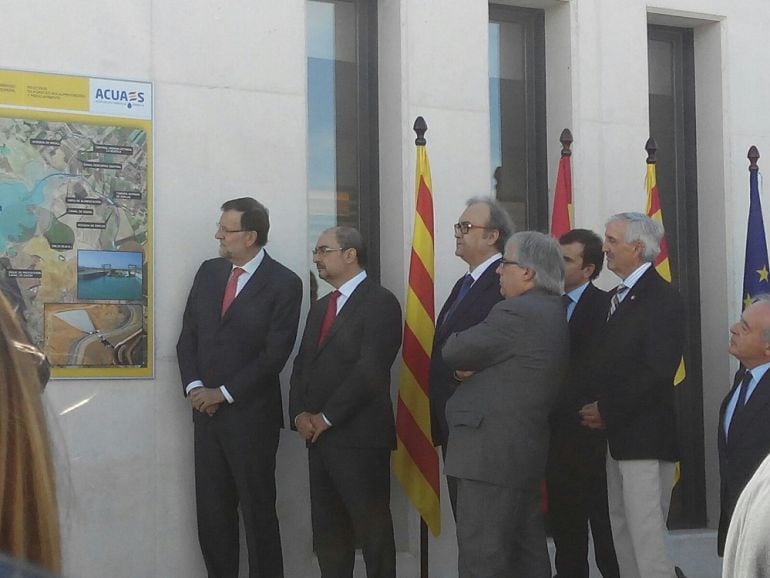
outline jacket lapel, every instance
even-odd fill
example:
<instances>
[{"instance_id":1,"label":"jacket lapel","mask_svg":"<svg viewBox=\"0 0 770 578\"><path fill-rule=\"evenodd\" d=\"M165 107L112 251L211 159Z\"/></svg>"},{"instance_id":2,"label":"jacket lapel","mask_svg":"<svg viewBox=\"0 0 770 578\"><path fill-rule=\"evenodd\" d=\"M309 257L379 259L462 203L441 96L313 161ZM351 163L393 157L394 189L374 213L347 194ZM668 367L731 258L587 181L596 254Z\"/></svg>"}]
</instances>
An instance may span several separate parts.
<instances>
[{"instance_id":1,"label":"jacket lapel","mask_svg":"<svg viewBox=\"0 0 770 578\"><path fill-rule=\"evenodd\" d=\"M335 318L326 335L322 343L319 344L316 351L316 355L320 354L325 348L334 338L336 334L345 324L351 318L356 315L356 311L364 300L367 293L368 293L371 282L368 276L357 286ZM320 324L318 329L315 333L316 339L320 331ZM323 307L324 313L327 307Z\"/></svg>"},{"instance_id":2,"label":"jacket lapel","mask_svg":"<svg viewBox=\"0 0 770 578\"><path fill-rule=\"evenodd\" d=\"M732 438L741 434L746 427L750 427L754 422L755 415L770 402L770 372L766 372L749 398L746 402L745 406L738 412L737 421L731 429L731 434L727 444L729 444Z\"/></svg>"},{"instance_id":3,"label":"jacket lapel","mask_svg":"<svg viewBox=\"0 0 770 578\"><path fill-rule=\"evenodd\" d=\"M447 335L452 332L450 328L454 327L453 321L461 318L466 311L473 308L474 304L484 292L488 289L491 284L498 282L498 276L496 271L499 260L490 264L487 268L473 285L463 299L452 313L451 317L444 323L443 317L439 319L440 323L439 327L439 331L442 337ZM453 299L447 302L448 307L444 307L448 311L462 284L463 278L460 278L453 289L452 294ZM442 309L442 316L446 314Z\"/></svg>"},{"instance_id":4,"label":"jacket lapel","mask_svg":"<svg viewBox=\"0 0 770 578\"><path fill-rule=\"evenodd\" d=\"M627 311L635 309L636 303L640 300L644 300L651 287L655 282L658 274L655 270L654 265L651 265L637 281L620 303L614 313L607 321L607 325L611 326L617 323L623 319Z\"/></svg>"},{"instance_id":5,"label":"jacket lapel","mask_svg":"<svg viewBox=\"0 0 770 578\"><path fill-rule=\"evenodd\" d=\"M258 294L262 288L269 282L270 271L273 261L265 251L263 259L259 266L235 298L220 322L225 323L236 314L239 305L247 301L254 295ZM222 298L223 298L226 285L230 273L228 269L227 277L225 279L225 283L222 287Z\"/></svg>"},{"instance_id":6,"label":"jacket lapel","mask_svg":"<svg viewBox=\"0 0 770 578\"><path fill-rule=\"evenodd\" d=\"M718 445L725 446L727 437L724 425L724 419L727 406L729 402L740 383L744 371L744 367L741 365L735 375L732 387L724 398L720 406L718 422Z\"/></svg>"}]
</instances>

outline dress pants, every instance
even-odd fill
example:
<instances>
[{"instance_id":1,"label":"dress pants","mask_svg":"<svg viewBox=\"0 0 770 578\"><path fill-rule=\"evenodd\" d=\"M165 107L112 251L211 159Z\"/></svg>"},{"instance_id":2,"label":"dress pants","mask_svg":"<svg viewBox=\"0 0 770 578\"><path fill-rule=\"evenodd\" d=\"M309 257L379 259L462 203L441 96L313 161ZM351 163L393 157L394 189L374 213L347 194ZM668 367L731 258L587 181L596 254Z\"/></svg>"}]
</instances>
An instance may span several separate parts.
<instances>
[{"instance_id":1,"label":"dress pants","mask_svg":"<svg viewBox=\"0 0 770 578\"><path fill-rule=\"evenodd\" d=\"M446 479L450 504L455 521L457 518L457 489L458 479L452 476L447 475ZM441 445L442 457L445 463L446 460L447 444L445 443Z\"/></svg>"},{"instance_id":2,"label":"dress pants","mask_svg":"<svg viewBox=\"0 0 770 578\"><path fill-rule=\"evenodd\" d=\"M322 578L351 578L354 570L356 543L361 545L368 578L395 578L396 572L394 535L390 507L390 448L350 448L325 445L321 439L309 448L309 469L313 539Z\"/></svg>"},{"instance_id":3,"label":"dress pants","mask_svg":"<svg viewBox=\"0 0 770 578\"><path fill-rule=\"evenodd\" d=\"M622 578L670 578L675 575L674 566L669 556L665 541L667 519L674 479L675 463L657 460L616 460L607 452L607 479L609 510L614 543Z\"/></svg>"},{"instance_id":4,"label":"dress pants","mask_svg":"<svg viewBox=\"0 0 770 578\"><path fill-rule=\"evenodd\" d=\"M459 554L458 566L459 578L550 578L551 572L544 527L540 488L538 484L526 489L515 488L460 478L458 482L457 531Z\"/></svg>"},{"instance_id":5,"label":"dress pants","mask_svg":"<svg viewBox=\"0 0 770 578\"><path fill-rule=\"evenodd\" d=\"M586 460L580 464L550 456L547 473L549 527L556 547L555 566L558 578L589 578L588 547L589 522L593 539L596 564L604 578L620 578L619 570L612 538L608 508L606 469L604 461Z\"/></svg>"},{"instance_id":6,"label":"dress pants","mask_svg":"<svg viewBox=\"0 0 770 578\"><path fill-rule=\"evenodd\" d=\"M216 418L195 424L195 476L199 540L209 578L237 578L239 562L239 530L238 507L243 518L248 553L250 578L283 578L283 567L279 527L275 507L276 496L275 479L275 458L279 436L278 428L247 426L232 421L216 420Z\"/></svg>"}]
</instances>

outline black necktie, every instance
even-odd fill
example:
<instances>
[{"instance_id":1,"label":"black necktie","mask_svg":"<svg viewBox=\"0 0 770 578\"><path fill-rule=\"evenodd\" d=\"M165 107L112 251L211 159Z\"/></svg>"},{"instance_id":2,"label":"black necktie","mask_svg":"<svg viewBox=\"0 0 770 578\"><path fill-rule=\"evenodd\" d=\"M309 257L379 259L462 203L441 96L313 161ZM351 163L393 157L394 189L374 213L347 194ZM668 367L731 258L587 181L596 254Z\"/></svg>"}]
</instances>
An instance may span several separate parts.
<instances>
[{"instance_id":1,"label":"black necktie","mask_svg":"<svg viewBox=\"0 0 770 578\"><path fill-rule=\"evenodd\" d=\"M739 394L728 429L732 430L733 426L737 421L737 418L744 407L746 402L747 392L750 383L752 379L752 373L747 369L739 387ZM729 437L729 430L728 435Z\"/></svg>"},{"instance_id":2,"label":"black necktie","mask_svg":"<svg viewBox=\"0 0 770 578\"><path fill-rule=\"evenodd\" d=\"M562 302L568 319L568 321L570 316L570 312L569 310L570 306L573 302L572 298L567 294L563 294L565 295L562 295Z\"/></svg>"}]
</instances>

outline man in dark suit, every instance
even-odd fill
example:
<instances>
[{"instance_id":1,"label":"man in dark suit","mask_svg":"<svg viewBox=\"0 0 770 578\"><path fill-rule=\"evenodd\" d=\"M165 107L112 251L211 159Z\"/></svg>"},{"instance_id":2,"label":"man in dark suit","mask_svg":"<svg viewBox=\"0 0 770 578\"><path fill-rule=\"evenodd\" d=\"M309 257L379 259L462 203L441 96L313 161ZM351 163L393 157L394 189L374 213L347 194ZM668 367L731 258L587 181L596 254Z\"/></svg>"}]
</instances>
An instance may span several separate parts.
<instances>
[{"instance_id":1,"label":"man in dark suit","mask_svg":"<svg viewBox=\"0 0 770 578\"><path fill-rule=\"evenodd\" d=\"M588 578L588 526L590 521L596 563L604 578L620 578L613 544L608 512L605 459L607 439L602 430L591 430L580 425L579 410L588 400L583 372L589 360L591 340L605 323L609 301L607 293L594 286L592 282L602 270L604 258L601 238L589 229L573 229L559 238L565 269L565 299L570 336L570 361L569 372L556 406L550 417L551 433L547 474L549 524L556 548L555 567L559 578Z\"/></svg>"},{"instance_id":2,"label":"man in dark suit","mask_svg":"<svg viewBox=\"0 0 770 578\"><path fill-rule=\"evenodd\" d=\"M469 271L456 282L437 319L432 351L429 379L429 390L432 434L434 445L441 445L442 455L446 458L448 430L445 414L445 406L458 384L451 370L444 361L441 350L446 340L452 333L462 331L481 322L488 314L492 307L502 299L496 270L506 242L513 229L511 219L501 205L490 197L475 197L467 201L466 207L454 229L456 247L455 254L468 264ZM452 510L456 513L456 481L448 476L447 482Z\"/></svg>"},{"instance_id":3,"label":"man in dark suit","mask_svg":"<svg viewBox=\"0 0 770 578\"><path fill-rule=\"evenodd\" d=\"M445 407L449 434L445 472L458 479L457 510L457 529L460 578L505 578L516 576L531 578L551 578L541 504L540 486L545 474L549 435L548 416L556 399L568 360L569 336L561 295L563 288L562 256L555 240L538 232L521 232L513 235L506 244L505 255L497 267L503 300L494 306L483 322L448 338L443 349L444 360L463 380Z\"/></svg>"},{"instance_id":4,"label":"man in dark suit","mask_svg":"<svg viewBox=\"0 0 770 578\"><path fill-rule=\"evenodd\" d=\"M732 388L722 402L719 417L718 443L721 484L721 507L718 536L718 555L723 556L727 532L735 505L746 484L770 451L770 374L766 373L770 366L770 295L759 295L743 313L739 321L731 327L729 351L741 364L734 381Z\"/></svg>"},{"instance_id":5,"label":"man in dark suit","mask_svg":"<svg viewBox=\"0 0 770 578\"><path fill-rule=\"evenodd\" d=\"M625 578L670 578L676 574L665 544L666 524L678 452L675 421L673 380L682 356L684 341L684 306L678 292L656 272L653 263L660 251L663 226L642 213L621 213L610 218L606 225L604 247L608 268L623 280L612 294L606 323L594 343L587 375L594 401L581 408L582 424L593 429L606 429L609 449L606 462L609 509L614 544L621 575Z\"/></svg>"},{"instance_id":6,"label":"man in dark suit","mask_svg":"<svg viewBox=\"0 0 770 578\"><path fill-rule=\"evenodd\" d=\"M390 508L390 455L395 446L395 429L390 392L390 370L401 343L401 309L395 297L367 276L365 248L359 231L349 227L336 227L322 233L313 252L319 277L334 287L335 291L314 303L309 312L299 352L295 359L291 382L289 415L300 436L308 442L312 526L315 549L323 578L353 577L355 543L361 544L368 578L394 578L396 574L394 537Z\"/></svg>"},{"instance_id":7,"label":"man in dark suit","mask_svg":"<svg viewBox=\"0 0 770 578\"><path fill-rule=\"evenodd\" d=\"M275 458L283 417L279 374L292 350L297 333L303 285L296 275L268 255L263 248L268 238L269 220L266 208L252 198L240 198L224 203L215 238L219 241L220 258L205 261L198 270L189 295L177 348L183 389L193 408L195 443L195 477L199 540L209 576L219 578L238 577L239 553L239 505L244 523L249 561L249 577L278 578L284 576L279 529L275 508Z\"/></svg>"}]
</instances>

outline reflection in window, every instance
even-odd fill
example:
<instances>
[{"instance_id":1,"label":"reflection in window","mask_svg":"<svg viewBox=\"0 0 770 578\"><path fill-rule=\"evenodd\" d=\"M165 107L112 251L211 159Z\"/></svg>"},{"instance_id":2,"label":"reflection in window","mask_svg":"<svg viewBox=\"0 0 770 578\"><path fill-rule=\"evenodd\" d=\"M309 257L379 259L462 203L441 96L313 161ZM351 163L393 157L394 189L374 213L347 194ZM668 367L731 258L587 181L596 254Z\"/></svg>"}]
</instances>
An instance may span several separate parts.
<instances>
[{"instance_id":1,"label":"reflection in window","mask_svg":"<svg viewBox=\"0 0 770 578\"><path fill-rule=\"evenodd\" d=\"M312 244L324 229L337 225L359 226L359 198L356 101L357 83L355 5L349 2L308 1L307 5L308 157L309 235Z\"/></svg>"},{"instance_id":2,"label":"reflection in window","mask_svg":"<svg viewBox=\"0 0 770 578\"><path fill-rule=\"evenodd\" d=\"M543 229L547 221L547 175L545 162L544 32L542 12L501 6L490 6L489 41L490 147L490 191L509 211L517 230L530 229Z\"/></svg>"},{"instance_id":3,"label":"reflection in window","mask_svg":"<svg viewBox=\"0 0 770 578\"><path fill-rule=\"evenodd\" d=\"M376 107L376 10L370 9L368 0L310 0L306 2L307 12L308 163L307 168L308 203L308 243L311 248L323 230L336 225L354 226L360 230L370 249L368 271L377 279L379 264L378 254L377 143L369 134L376 135L377 124ZM321 286L321 294L329 288Z\"/></svg>"}]
</instances>

